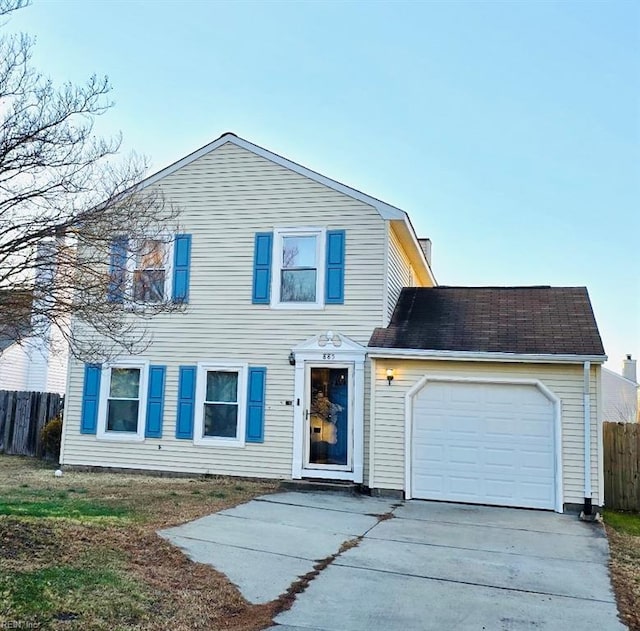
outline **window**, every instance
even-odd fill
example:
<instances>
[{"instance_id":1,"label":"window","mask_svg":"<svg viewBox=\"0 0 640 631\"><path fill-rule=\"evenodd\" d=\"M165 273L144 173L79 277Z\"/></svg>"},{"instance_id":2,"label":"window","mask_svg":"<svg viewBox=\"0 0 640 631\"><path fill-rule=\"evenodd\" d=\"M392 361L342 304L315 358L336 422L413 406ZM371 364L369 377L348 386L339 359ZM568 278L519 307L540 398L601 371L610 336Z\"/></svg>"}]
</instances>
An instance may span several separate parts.
<instances>
[{"instance_id":1,"label":"window","mask_svg":"<svg viewBox=\"0 0 640 631\"><path fill-rule=\"evenodd\" d=\"M124 440L144 440L144 423L146 404L148 365L146 361L133 360L129 362L121 362L105 367L101 383L100 404L98 419L98 437L107 439Z\"/></svg>"},{"instance_id":2,"label":"window","mask_svg":"<svg viewBox=\"0 0 640 631\"><path fill-rule=\"evenodd\" d=\"M158 239L146 239L141 242L135 257L135 268L133 274L133 299L138 302L161 302L165 296L166 272L168 244Z\"/></svg>"},{"instance_id":3,"label":"window","mask_svg":"<svg viewBox=\"0 0 640 631\"><path fill-rule=\"evenodd\" d=\"M202 444L234 445L239 446L244 445L245 435L245 418L246 366L242 365L207 364L198 364L196 395L196 409L194 431L194 442Z\"/></svg>"},{"instance_id":4,"label":"window","mask_svg":"<svg viewBox=\"0 0 640 631\"><path fill-rule=\"evenodd\" d=\"M238 372L216 371L206 371L206 387L204 405L204 436L228 438L236 438L237 434L238 414Z\"/></svg>"},{"instance_id":5,"label":"window","mask_svg":"<svg viewBox=\"0 0 640 631\"><path fill-rule=\"evenodd\" d=\"M159 303L170 298L172 289L172 271L171 265L174 247L174 242L171 237L165 235L136 240L121 236L111 244L110 270L111 280L109 290L109 301L114 302L123 302L143 304Z\"/></svg>"},{"instance_id":6,"label":"window","mask_svg":"<svg viewBox=\"0 0 640 631\"><path fill-rule=\"evenodd\" d=\"M321 308L323 304L324 276L324 251L325 231L320 229L293 229L276 231L274 242L274 268L272 306L287 308Z\"/></svg>"}]
</instances>

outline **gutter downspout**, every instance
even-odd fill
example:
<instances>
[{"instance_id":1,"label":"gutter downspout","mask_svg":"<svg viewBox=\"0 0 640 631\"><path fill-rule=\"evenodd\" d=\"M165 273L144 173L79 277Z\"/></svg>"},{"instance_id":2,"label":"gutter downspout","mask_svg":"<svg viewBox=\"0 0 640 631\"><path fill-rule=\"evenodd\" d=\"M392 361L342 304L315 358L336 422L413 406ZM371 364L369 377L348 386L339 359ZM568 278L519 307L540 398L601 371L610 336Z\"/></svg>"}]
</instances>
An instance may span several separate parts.
<instances>
[{"instance_id":1,"label":"gutter downspout","mask_svg":"<svg viewBox=\"0 0 640 631\"><path fill-rule=\"evenodd\" d=\"M592 496L591 473L591 443L590 428L591 424L590 420L591 414L590 391L590 369L591 365L590 361L584 361L584 368L583 402L584 416L584 510L583 508L584 515L592 515Z\"/></svg>"}]
</instances>

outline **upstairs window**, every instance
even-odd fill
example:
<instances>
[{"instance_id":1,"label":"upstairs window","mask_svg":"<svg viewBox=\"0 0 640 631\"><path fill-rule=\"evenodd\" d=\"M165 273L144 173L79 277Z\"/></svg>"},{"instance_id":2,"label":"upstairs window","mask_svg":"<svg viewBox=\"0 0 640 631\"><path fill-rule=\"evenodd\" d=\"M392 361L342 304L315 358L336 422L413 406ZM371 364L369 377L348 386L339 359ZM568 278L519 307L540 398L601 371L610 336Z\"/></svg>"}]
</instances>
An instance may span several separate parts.
<instances>
[{"instance_id":1,"label":"upstairs window","mask_svg":"<svg viewBox=\"0 0 640 631\"><path fill-rule=\"evenodd\" d=\"M319 308L323 307L324 275L324 253L325 231L318 229L276 231L274 241L274 260L273 279L272 306L287 308Z\"/></svg>"},{"instance_id":2,"label":"upstairs window","mask_svg":"<svg viewBox=\"0 0 640 631\"><path fill-rule=\"evenodd\" d=\"M317 236L312 234L307 236L283 236L282 241L282 260L280 290L280 301L292 303L300 302L305 303L315 303L317 299L317 279L318 275L317 254Z\"/></svg>"},{"instance_id":3,"label":"upstairs window","mask_svg":"<svg viewBox=\"0 0 640 631\"><path fill-rule=\"evenodd\" d=\"M133 299L137 302L162 302L166 296L167 254L168 244L156 239L146 239L141 242L135 257L135 268L133 272Z\"/></svg>"},{"instance_id":4,"label":"upstairs window","mask_svg":"<svg viewBox=\"0 0 640 631\"><path fill-rule=\"evenodd\" d=\"M122 236L113 240L110 247L109 266L109 281L107 298L109 302L132 305L156 304L171 300L178 303L187 303L189 294L190 263L191 253L191 235L185 234L176 235L156 235L152 237L134 239Z\"/></svg>"}]
</instances>

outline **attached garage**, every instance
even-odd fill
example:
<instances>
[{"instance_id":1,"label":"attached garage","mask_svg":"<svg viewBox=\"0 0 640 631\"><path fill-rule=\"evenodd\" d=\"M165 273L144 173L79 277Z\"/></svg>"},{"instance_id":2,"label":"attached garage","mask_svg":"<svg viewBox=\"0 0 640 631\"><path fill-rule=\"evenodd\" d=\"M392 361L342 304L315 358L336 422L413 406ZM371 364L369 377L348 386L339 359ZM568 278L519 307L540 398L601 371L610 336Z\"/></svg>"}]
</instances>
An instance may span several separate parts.
<instances>
[{"instance_id":1,"label":"attached garage","mask_svg":"<svg viewBox=\"0 0 640 631\"><path fill-rule=\"evenodd\" d=\"M372 365L371 423L369 437L369 486L376 492L400 491L408 498L553 510L586 509L603 504L600 375L605 355L585 288L520 287L504 288L404 288L388 327L375 330L368 347Z\"/></svg>"},{"instance_id":2,"label":"attached garage","mask_svg":"<svg viewBox=\"0 0 640 631\"><path fill-rule=\"evenodd\" d=\"M560 470L556 445L557 409L558 401L542 384L527 382L501 382L446 379L430 379L426 376L409 392L411 421L410 454L410 495L414 498L549 509L556 509L556 471Z\"/></svg>"}]
</instances>

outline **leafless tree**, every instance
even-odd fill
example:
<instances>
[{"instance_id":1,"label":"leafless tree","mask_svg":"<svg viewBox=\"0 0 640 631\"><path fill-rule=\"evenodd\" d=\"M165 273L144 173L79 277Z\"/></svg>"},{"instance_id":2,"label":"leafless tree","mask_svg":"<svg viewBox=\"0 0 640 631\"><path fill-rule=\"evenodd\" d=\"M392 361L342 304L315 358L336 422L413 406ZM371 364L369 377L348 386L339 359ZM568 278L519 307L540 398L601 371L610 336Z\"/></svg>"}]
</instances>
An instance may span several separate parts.
<instances>
[{"instance_id":1,"label":"leafless tree","mask_svg":"<svg viewBox=\"0 0 640 631\"><path fill-rule=\"evenodd\" d=\"M124 269L131 279L141 260L154 258L149 251L159 244L164 257L171 250L166 245L176 229L177 209L166 202L157 188L140 186L145 169L145 162L133 156L123 159L117 156L122 139L102 139L94 133L94 121L111 108L109 79L92 76L85 84L56 86L33 67L31 59L33 41L25 34L3 34L0 38L0 338L26 344L29 340L56 337L65 341L73 355L84 360L97 360L123 353L132 354L141 351L150 343L145 320L159 313L182 308L158 293L163 271L138 272L137 288L119 286L119 300L113 301L114 280L113 257L108 261L113 242L128 236L126 253L115 262L122 268L116 282L124 281ZM1 30L7 30L10 13L27 5L27 0L0 0ZM151 267L167 267L156 258Z\"/></svg>"}]
</instances>

